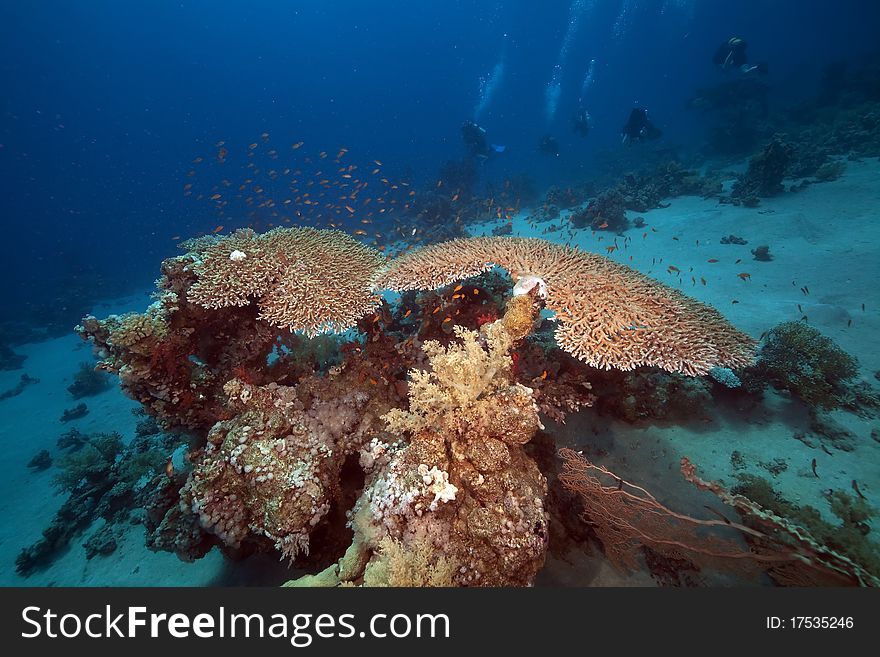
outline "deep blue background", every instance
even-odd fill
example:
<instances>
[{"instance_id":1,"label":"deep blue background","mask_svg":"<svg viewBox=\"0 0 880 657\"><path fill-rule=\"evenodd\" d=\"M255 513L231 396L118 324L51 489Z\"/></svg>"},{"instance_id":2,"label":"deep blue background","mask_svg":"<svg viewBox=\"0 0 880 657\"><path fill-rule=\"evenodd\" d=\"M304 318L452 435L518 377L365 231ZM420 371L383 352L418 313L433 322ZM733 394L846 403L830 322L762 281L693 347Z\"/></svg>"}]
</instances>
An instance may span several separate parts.
<instances>
[{"instance_id":1,"label":"deep blue background","mask_svg":"<svg viewBox=\"0 0 880 657\"><path fill-rule=\"evenodd\" d=\"M503 55L505 75L481 119L493 141L505 144L508 152L487 166L488 178L528 172L543 184L586 177L594 153L619 147L619 129L634 102L646 106L671 143L697 142L693 116L682 107L697 86L717 82L723 75L710 64L715 47L733 33L746 37L752 59L769 61L775 96L787 100L811 96L824 65L838 57L854 58L874 47L880 19L880 3L859 1L749 0L583 0L579 3L522 0L474 1L353 0L120 2L116 1L44 2L32 1L0 5L0 175L4 254L0 270L8 292L0 317L19 312L22 303L76 304L77 278L101 294L144 285L157 276L159 259L175 252L171 236L209 232L218 222L211 206L182 196L193 157L211 158L220 139L236 154L266 131L281 146L303 139L312 152L348 147L353 157L383 160L386 173L428 180L443 161L463 154L458 129L478 105L478 77L489 74ZM573 12L581 15L561 71L562 91L555 122L547 124L544 94ZM569 123L589 60L596 58L595 82L586 97L595 126L587 141L571 135ZM558 134L564 153L550 160L534 151L544 133Z\"/></svg>"}]
</instances>

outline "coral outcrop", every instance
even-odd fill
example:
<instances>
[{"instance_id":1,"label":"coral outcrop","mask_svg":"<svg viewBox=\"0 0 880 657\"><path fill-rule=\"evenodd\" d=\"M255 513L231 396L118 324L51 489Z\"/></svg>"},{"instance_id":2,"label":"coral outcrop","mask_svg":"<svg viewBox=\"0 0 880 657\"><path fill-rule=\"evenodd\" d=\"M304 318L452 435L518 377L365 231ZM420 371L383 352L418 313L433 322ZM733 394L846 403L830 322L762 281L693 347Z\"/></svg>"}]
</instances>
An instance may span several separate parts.
<instances>
[{"instance_id":1,"label":"coral outcrop","mask_svg":"<svg viewBox=\"0 0 880 657\"><path fill-rule=\"evenodd\" d=\"M385 573L405 555L423 564L423 573L439 573L428 578L435 583L474 586L529 585L543 563L548 533L548 518L543 505L547 482L522 448L541 427L531 389L512 381L510 351L515 341L507 327L517 323L500 320L485 326L480 334L456 327L457 342L444 347L434 341L423 344L431 369L411 371L409 409L394 409L384 416L394 440L374 441L361 452L361 463L368 474L364 492L352 510L353 547L343 560L318 579L367 584L375 583L375 573ZM522 306L531 306L532 300L525 296L517 298L507 315L522 313Z\"/></svg>"}]
</instances>

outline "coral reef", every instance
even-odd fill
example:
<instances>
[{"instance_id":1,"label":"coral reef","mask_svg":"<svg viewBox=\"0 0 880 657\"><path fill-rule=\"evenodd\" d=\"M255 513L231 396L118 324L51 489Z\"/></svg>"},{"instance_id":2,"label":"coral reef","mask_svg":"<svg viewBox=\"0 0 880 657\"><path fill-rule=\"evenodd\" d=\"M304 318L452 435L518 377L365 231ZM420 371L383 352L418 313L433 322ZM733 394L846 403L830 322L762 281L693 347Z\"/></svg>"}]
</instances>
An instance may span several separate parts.
<instances>
[{"instance_id":1,"label":"coral reef","mask_svg":"<svg viewBox=\"0 0 880 657\"><path fill-rule=\"evenodd\" d=\"M627 370L648 365L692 375L705 373L715 366L741 367L751 363L754 341L729 325L719 313L631 269L603 257L538 239L495 237L453 241L416 250L395 260L379 280L380 285L397 290L432 289L487 270L496 264L510 272L518 287L527 290L534 286L559 323L555 336L560 347L592 366L607 369L614 368Z\"/></svg>"},{"instance_id":2,"label":"coral reef","mask_svg":"<svg viewBox=\"0 0 880 657\"><path fill-rule=\"evenodd\" d=\"M169 455L184 441L178 436L163 434L134 438L126 446L119 433L86 435L77 433L76 440L65 441L68 451L55 461L59 469L52 480L60 491L68 493L68 497L43 532L42 538L22 550L16 561L16 569L19 574L27 576L51 563L73 540L97 520L102 519L110 526L137 518L138 509L147 505L154 496L154 487L168 478L166 465ZM88 542L87 554L103 554L110 549L110 534L115 530L108 528Z\"/></svg>"},{"instance_id":3,"label":"coral reef","mask_svg":"<svg viewBox=\"0 0 880 657\"><path fill-rule=\"evenodd\" d=\"M829 409L841 406L850 393L850 382L858 374L858 361L842 350L835 342L804 322L788 322L776 326L767 333L758 353L757 362L743 373L752 386L760 387L760 382L765 382L780 390L784 390L796 396L809 406L821 409Z\"/></svg>"},{"instance_id":4,"label":"coral reef","mask_svg":"<svg viewBox=\"0 0 880 657\"><path fill-rule=\"evenodd\" d=\"M617 190L607 190L594 199L584 208L571 215L571 225L576 228L590 227L594 230L608 230L619 234L630 226L625 214L626 206L623 194Z\"/></svg>"},{"instance_id":5,"label":"coral reef","mask_svg":"<svg viewBox=\"0 0 880 657\"><path fill-rule=\"evenodd\" d=\"M749 161L748 170L734 184L729 201L737 205L744 205L751 208L759 204L759 198L773 196L783 192L782 180L785 176L793 154L793 148L782 135L775 135L760 154L756 155Z\"/></svg>"},{"instance_id":6,"label":"coral reef","mask_svg":"<svg viewBox=\"0 0 880 657\"><path fill-rule=\"evenodd\" d=\"M284 324L266 315L266 299L281 296L298 268L296 252L315 235L275 231L262 236L241 230L227 238L204 238L188 243L189 253L164 261L155 302L142 314L83 319L77 331L95 346L103 370L118 373L124 391L142 403L145 412L131 445L107 460L93 438L71 431L58 440L69 449L59 480L83 508L65 507L53 540L33 546L20 557L23 571L36 567L94 519L123 517L137 500L149 548L172 551L185 561L200 558L216 545L231 558L272 551L318 573L297 583L313 585L529 585L543 564L550 535L546 480L525 447L541 428L540 412L558 420L595 400L587 364L629 370L649 364L692 376L719 366L739 367L751 362L753 343L713 310L608 259L539 240L484 238L454 241L417 250L379 268L369 250L346 264L357 301L337 316L316 302L313 314ZM346 243L314 255L314 282L351 254ZM187 430L186 461L172 463L183 443L155 442L161 428ZM355 324L357 335L347 339L296 335L338 330ZM321 295L327 305L350 288L324 290L314 286L302 294ZM90 550L110 549L115 537L112 529L96 535ZM383 287L403 292L394 304L377 300ZM671 400L678 380L676 375L660 386ZM555 322L539 318L543 307L556 313ZM511 273L510 278L491 268L494 262Z\"/></svg>"}]
</instances>

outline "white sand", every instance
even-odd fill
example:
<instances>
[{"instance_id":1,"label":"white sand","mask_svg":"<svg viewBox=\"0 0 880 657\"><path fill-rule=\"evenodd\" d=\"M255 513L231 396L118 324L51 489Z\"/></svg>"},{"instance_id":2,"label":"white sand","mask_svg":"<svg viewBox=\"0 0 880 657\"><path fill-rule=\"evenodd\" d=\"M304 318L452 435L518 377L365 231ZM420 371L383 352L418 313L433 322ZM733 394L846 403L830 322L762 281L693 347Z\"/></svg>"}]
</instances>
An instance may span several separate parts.
<instances>
[{"instance_id":1,"label":"white sand","mask_svg":"<svg viewBox=\"0 0 880 657\"><path fill-rule=\"evenodd\" d=\"M849 164L842 179L763 201L758 209L740 208L694 197L670 198L670 207L642 214L649 227L626 231L633 242L611 255L719 309L738 327L757 337L778 323L807 315L810 323L859 359L866 379L880 368L876 337L880 328L880 270L878 204L880 200L880 164L873 161ZM7 475L0 483L0 585L199 585L235 581L244 583L241 566L230 570L216 550L195 564L182 563L172 554L152 553L143 546L143 527L133 525L114 554L86 561L82 544L99 525L87 530L48 568L24 580L14 572L14 561L21 548L35 541L63 501L50 484L54 468L34 474L24 466L37 451L46 448L57 458L56 438L73 426L85 432L118 431L128 439L135 434L134 404L115 389L84 400L91 411L85 418L65 424L58 422L62 411L76 404L65 390L80 361L87 360L88 347L74 335L16 349L28 356L22 371L0 372L0 391L14 386L23 371L41 380L16 397L0 402L0 439L6 447ZM854 452L813 450L791 436L806 427L808 417L798 404L769 392L765 406L743 417L732 412L694 420L685 426L629 425L599 416L592 408L570 418L557 434L558 444L578 447L595 443L610 452L609 461L621 475L645 486L671 505L696 512L713 498L699 495L678 476L679 456L688 455L705 477L735 485L729 454L736 448L745 456L748 471L767 477L787 499L828 511L822 491L832 487L850 492L853 478L872 504L880 507L880 444L870 439L870 428L880 425L843 412L834 416L857 434L858 444ZM579 555L570 564L551 560L538 582L547 585L651 585L645 573L622 578L601 558ZM574 245L603 254L615 235L577 230ZM523 212L514 219L514 234L565 241L568 232L540 233L549 223L528 226ZM144 295L105 304L95 310L96 315L144 309L150 300ZM775 478L757 463L782 457L789 468ZM768 243L774 261L754 262L749 250ZM748 246L720 245L719 239L731 233L749 240ZM474 227L473 234L488 234L496 223ZM809 469L814 457L821 478L817 480ZM679 268L680 277L667 273L668 264ZM741 271L752 275L748 282L736 277Z\"/></svg>"}]
</instances>

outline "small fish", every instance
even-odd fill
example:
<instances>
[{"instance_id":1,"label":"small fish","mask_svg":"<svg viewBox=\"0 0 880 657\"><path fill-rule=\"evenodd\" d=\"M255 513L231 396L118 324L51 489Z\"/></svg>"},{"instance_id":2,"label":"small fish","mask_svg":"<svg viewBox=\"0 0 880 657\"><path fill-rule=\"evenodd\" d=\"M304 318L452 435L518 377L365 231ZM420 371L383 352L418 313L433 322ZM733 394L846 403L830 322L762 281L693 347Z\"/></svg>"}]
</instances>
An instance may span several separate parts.
<instances>
[{"instance_id":1,"label":"small fish","mask_svg":"<svg viewBox=\"0 0 880 657\"><path fill-rule=\"evenodd\" d=\"M817 477L815 478L820 478L817 472L817 462L815 458L813 458L811 463L811 467L813 474Z\"/></svg>"},{"instance_id":2,"label":"small fish","mask_svg":"<svg viewBox=\"0 0 880 657\"><path fill-rule=\"evenodd\" d=\"M675 241L679 241L679 238L677 237L673 237L671 238Z\"/></svg>"},{"instance_id":3,"label":"small fish","mask_svg":"<svg viewBox=\"0 0 880 657\"><path fill-rule=\"evenodd\" d=\"M800 313L801 312L803 315L803 311L802 308L800 304L797 304L797 307Z\"/></svg>"},{"instance_id":4,"label":"small fish","mask_svg":"<svg viewBox=\"0 0 880 657\"><path fill-rule=\"evenodd\" d=\"M405 319L409 317L412 313L412 310L410 309L409 308L403 316L403 319Z\"/></svg>"},{"instance_id":5,"label":"small fish","mask_svg":"<svg viewBox=\"0 0 880 657\"><path fill-rule=\"evenodd\" d=\"M222 225L218 225L213 231L214 234L216 234L220 232L224 229L224 226Z\"/></svg>"},{"instance_id":6,"label":"small fish","mask_svg":"<svg viewBox=\"0 0 880 657\"><path fill-rule=\"evenodd\" d=\"M302 147L302 145L305 143L302 141L301 141L294 143L292 146L292 150L297 150Z\"/></svg>"},{"instance_id":7,"label":"small fish","mask_svg":"<svg viewBox=\"0 0 880 657\"><path fill-rule=\"evenodd\" d=\"M738 264L742 262L742 260L741 259L737 259L734 264Z\"/></svg>"},{"instance_id":8,"label":"small fish","mask_svg":"<svg viewBox=\"0 0 880 657\"><path fill-rule=\"evenodd\" d=\"M852 481L852 488L857 494L860 498L864 500L866 499L865 497L860 490L858 486L857 482L854 478Z\"/></svg>"},{"instance_id":9,"label":"small fish","mask_svg":"<svg viewBox=\"0 0 880 657\"><path fill-rule=\"evenodd\" d=\"M460 284L456 286L453 291L454 293L459 292L462 288L463 286Z\"/></svg>"},{"instance_id":10,"label":"small fish","mask_svg":"<svg viewBox=\"0 0 880 657\"><path fill-rule=\"evenodd\" d=\"M174 474L174 469L172 459L168 458L165 465L164 469L165 473L168 478L173 478Z\"/></svg>"},{"instance_id":11,"label":"small fish","mask_svg":"<svg viewBox=\"0 0 880 657\"><path fill-rule=\"evenodd\" d=\"M255 143L253 143L248 146L249 150L253 150L257 148L257 144Z\"/></svg>"},{"instance_id":12,"label":"small fish","mask_svg":"<svg viewBox=\"0 0 880 657\"><path fill-rule=\"evenodd\" d=\"M354 235L365 236L368 234L367 231L359 229L354 231Z\"/></svg>"},{"instance_id":13,"label":"small fish","mask_svg":"<svg viewBox=\"0 0 880 657\"><path fill-rule=\"evenodd\" d=\"M706 285L706 281L705 278L701 277L700 280L702 284L703 285L705 286Z\"/></svg>"},{"instance_id":14,"label":"small fish","mask_svg":"<svg viewBox=\"0 0 880 657\"><path fill-rule=\"evenodd\" d=\"M745 281L750 280L750 274L748 273L743 272L736 275L742 280Z\"/></svg>"},{"instance_id":15,"label":"small fish","mask_svg":"<svg viewBox=\"0 0 880 657\"><path fill-rule=\"evenodd\" d=\"M417 232L418 229L416 228L414 228L411 233L411 236L415 236Z\"/></svg>"},{"instance_id":16,"label":"small fish","mask_svg":"<svg viewBox=\"0 0 880 657\"><path fill-rule=\"evenodd\" d=\"M809 290L807 286L805 286L801 288L802 292L806 295L804 296L809 295Z\"/></svg>"},{"instance_id":17,"label":"small fish","mask_svg":"<svg viewBox=\"0 0 880 657\"><path fill-rule=\"evenodd\" d=\"M382 163L381 162L377 160L373 160L373 161L377 166L381 167L382 165Z\"/></svg>"},{"instance_id":18,"label":"small fish","mask_svg":"<svg viewBox=\"0 0 880 657\"><path fill-rule=\"evenodd\" d=\"M606 249L607 253L610 254L618 248L615 246L607 246Z\"/></svg>"},{"instance_id":19,"label":"small fish","mask_svg":"<svg viewBox=\"0 0 880 657\"><path fill-rule=\"evenodd\" d=\"M740 302L737 300L732 300L731 304L737 304Z\"/></svg>"},{"instance_id":20,"label":"small fish","mask_svg":"<svg viewBox=\"0 0 880 657\"><path fill-rule=\"evenodd\" d=\"M865 309L865 305L863 302L861 305L861 309L864 313Z\"/></svg>"},{"instance_id":21,"label":"small fish","mask_svg":"<svg viewBox=\"0 0 880 657\"><path fill-rule=\"evenodd\" d=\"M354 214L355 210L350 206L348 205L344 205L345 208L349 213Z\"/></svg>"},{"instance_id":22,"label":"small fish","mask_svg":"<svg viewBox=\"0 0 880 657\"><path fill-rule=\"evenodd\" d=\"M673 265L669 265L667 271L669 273L680 273L679 269Z\"/></svg>"},{"instance_id":23,"label":"small fish","mask_svg":"<svg viewBox=\"0 0 880 657\"><path fill-rule=\"evenodd\" d=\"M707 260L708 263L715 263L719 262L718 259L713 259L715 258Z\"/></svg>"},{"instance_id":24,"label":"small fish","mask_svg":"<svg viewBox=\"0 0 880 657\"><path fill-rule=\"evenodd\" d=\"M540 375L541 380L545 380L547 377L547 370L543 370L541 376Z\"/></svg>"},{"instance_id":25,"label":"small fish","mask_svg":"<svg viewBox=\"0 0 880 657\"><path fill-rule=\"evenodd\" d=\"M457 193L451 198L452 202L454 202L458 200L459 198L459 194Z\"/></svg>"},{"instance_id":26,"label":"small fish","mask_svg":"<svg viewBox=\"0 0 880 657\"><path fill-rule=\"evenodd\" d=\"M646 239L648 233L646 231L644 234L643 232L642 238L645 239Z\"/></svg>"},{"instance_id":27,"label":"small fish","mask_svg":"<svg viewBox=\"0 0 880 657\"><path fill-rule=\"evenodd\" d=\"M848 322L847 326L848 328L851 327L852 323L852 319L849 319Z\"/></svg>"},{"instance_id":28,"label":"small fish","mask_svg":"<svg viewBox=\"0 0 880 657\"><path fill-rule=\"evenodd\" d=\"M604 229L608 227L610 225L606 222L604 222L597 227L600 229Z\"/></svg>"},{"instance_id":29,"label":"small fish","mask_svg":"<svg viewBox=\"0 0 880 657\"><path fill-rule=\"evenodd\" d=\"M217 193L210 197L211 200L217 200L221 198L221 194Z\"/></svg>"}]
</instances>

